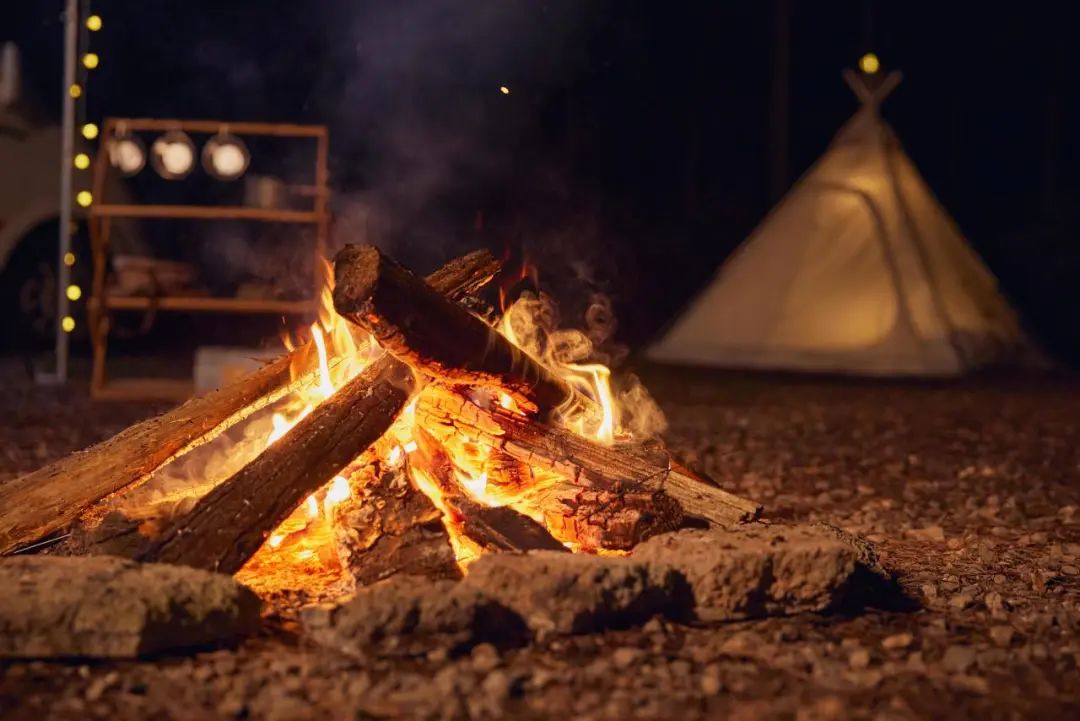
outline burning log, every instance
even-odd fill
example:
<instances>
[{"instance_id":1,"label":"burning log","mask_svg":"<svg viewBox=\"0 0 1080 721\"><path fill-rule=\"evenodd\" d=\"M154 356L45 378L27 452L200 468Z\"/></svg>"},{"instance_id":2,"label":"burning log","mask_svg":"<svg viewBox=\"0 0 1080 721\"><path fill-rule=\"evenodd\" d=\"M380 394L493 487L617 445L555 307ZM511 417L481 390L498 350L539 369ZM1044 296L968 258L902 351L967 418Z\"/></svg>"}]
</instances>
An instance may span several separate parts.
<instances>
[{"instance_id":1,"label":"burning log","mask_svg":"<svg viewBox=\"0 0 1080 721\"><path fill-rule=\"evenodd\" d=\"M579 485L595 491L619 492L621 488L641 492L662 490L679 504L686 515L703 519L711 524L723 526L754 520L761 511L758 504L727 492L678 464L665 451L653 451L630 445L606 446L565 430L498 409L485 410L458 394L430 387L419 398L416 410L418 420L425 425L448 425L528 465L548 469Z\"/></svg>"},{"instance_id":2,"label":"burning log","mask_svg":"<svg viewBox=\"0 0 1080 721\"><path fill-rule=\"evenodd\" d=\"M419 446L419 454L425 458L427 468L431 471L430 479L437 488L431 489L433 495L441 499L443 510L450 523L458 525L463 534L481 547L489 550L508 551L546 550L561 551L568 550L540 524L523 514L507 506L488 506L473 500L465 494L456 480L452 463L435 438L427 431L419 427L413 432Z\"/></svg>"},{"instance_id":3,"label":"burning log","mask_svg":"<svg viewBox=\"0 0 1080 721\"><path fill-rule=\"evenodd\" d=\"M133 425L110 439L0 486L0 556L67 527L93 504L141 480L178 455L311 380L304 377L290 384L291 375L305 374L316 367L309 343L220 389L196 398L162 415ZM453 260L426 279L433 289L455 300L461 299L489 282L499 270L500 262L484 249Z\"/></svg>"},{"instance_id":4,"label":"burning log","mask_svg":"<svg viewBox=\"0 0 1080 721\"><path fill-rule=\"evenodd\" d=\"M28 543L66 528L90 505L146 476L220 427L226 427L282 396L290 389L290 365L295 362L306 367L307 348L298 349L247 375L231 385L191 400L164 414L133 425L110 439L0 486L0 554L6 554Z\"/></svg>"},{"instance_id":5,"label":"burning log","mask_svg":"<svg viewBox=\"0 0 1080 721\"><path fill-rule=\"evenodd\" d=\"M414 274L372 246L349 245L339 252L335 260L334 306L337 312L371 333L386 350L400 360L432 377L454 385L492 387L509 392L524 407L538 409L543 416L567 402L591 403L480 319L436 293Z\"/></svg>"},{"instance_id":6,"label":"burning log","mask_svg":"<svg viewBox=\"0 0 1080 721\"><path fill-rule=\"evenodd\" d=\"M172 522L137 554L139 560L172 563L234 574L258 549L272 530L312 493L322 487L386 432L405 404L412 390L411 371L389 358L382 358L353 378L249 464L198 500L190 512Z\"/></svg>"},{"instance_id":7,"label":"burning log","mask_svg":"<svg viewBox=\"0 0 1080 721\"><path fill-rule=\"evenodd\" d=\"M442 521L443 514L428 497L411 485L402 469L390 469L377 461L366 465L349 480L354 494L334 508L335 537L339 560L358 586L365 586L399 574L455 579L461 576L448 535Z\"/></svg>"},{"instance_id":8,"label":"burning log","mask_svg":"<svg viewBox=\"0 0 1080 721\"><path fill-rule=\"evenodd\" d=\"M586 550L628 550L655 534L682 528L684 517L680 505L660 488L638 488L634 483L620 483L603 489L586 487L553 473L542 474L551 466L533 467L488 443L484 467L490 471L484 485L490 487L491 494L513 500L512 504L541 514L545 525L555 537L569 541ZM436 437L444 447L461 442L462 437L476 438L468 433L462 435L462 426L442 412L437 418L430 410L432 401L420 400L418 404L419 419L424 433ZM449 393L430 385L422 393L422 397Z\"/></svg>"}]
</instances>

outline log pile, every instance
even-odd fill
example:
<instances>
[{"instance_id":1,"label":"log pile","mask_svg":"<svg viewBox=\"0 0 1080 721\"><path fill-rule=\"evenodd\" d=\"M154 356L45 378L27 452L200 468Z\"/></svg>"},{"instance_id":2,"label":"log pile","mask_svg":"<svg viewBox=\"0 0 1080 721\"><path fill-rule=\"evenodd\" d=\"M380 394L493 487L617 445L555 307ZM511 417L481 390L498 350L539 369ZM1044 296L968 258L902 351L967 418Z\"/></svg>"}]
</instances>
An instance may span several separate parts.
<instances>
[{"instance_id":1,"label":"log pile","mask_svg":"<svg viewBox=\"0 0 1080 721\"><path fill-rule=\"evenodd\" d=\"M501 266L486 250L468 254L424 280L371 246L348 246L335 259L334 307L338 314L371 334L387 353L344 384L250 462L202 496L150 521L136 513L113 513L93 531L80 534L82 552L105 552L235 574L299 506L342 473L348 477L350 496L332 512L337 553L344 569L362 586L402 573L449 579L460 574L452 547L459 536L481 552L579 549L628 551L652 535L686 526L729 526L754 519L760 508L682 466L662 448L624 443L606 445L565 429L558 420L571 409L596 412L596 402L494 330L462 303L494 277ZM103 500L138 487L154 470L307 382L315 370L310 350L303 347L228 387L194 400L161 417L136 425L106 442L0 488L0 554L11 551L95 515ZM517 500L495 504L464 486L459 465L446 449L463 439L486 448L488 466L498 469L491 483ZM394 431L407 417L412 438L410 456L395 464L387 461Z\"/></svg>"}]
</instances>

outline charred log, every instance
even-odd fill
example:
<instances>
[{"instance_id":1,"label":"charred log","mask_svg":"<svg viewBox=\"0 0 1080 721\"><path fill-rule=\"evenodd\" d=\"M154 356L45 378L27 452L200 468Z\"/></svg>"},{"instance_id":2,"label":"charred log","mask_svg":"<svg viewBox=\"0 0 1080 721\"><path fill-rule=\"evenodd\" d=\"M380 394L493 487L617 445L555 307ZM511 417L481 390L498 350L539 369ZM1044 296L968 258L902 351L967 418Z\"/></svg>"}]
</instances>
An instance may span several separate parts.
<instances>
[{"instance_id":1,"label":"charred log","mask_svg":"<svg viewBox=\"0 0 1080 721\"><path fill-rule=\"evenodd\" d=\"M198 500L191 512L172 522L137 555L138 560L166 562L234 574L257 551L269 533L287 517L304 499L329 481L386 432L404 406L412 389L411 372L391 359L382 358L353 378L249 464Z\"/></svg>"},{"instance_id":2,"label":"charred log","mask_svg":"<svg viewBox=\"0 0 1080 721\"><path fill-rule=\"evenodd\" d=\"M461 576L447 532L442 521L442 514L426 496L412 486L401 469L392 470L377 462L367 465L350 479L352 496L334 508L335 536L339 559L343 568L353 579L359 588L397 575L412 575L433 578L457 579Z\"/></svg>"},{"instance_id":3,"label":"charred log","mask_svg":"<svg viewBox=\"0 0 1080 721\"><path fill-rule=\"evenodd\" d=\"M443 513L452 517L446 521L456 524L464 535L485 549L500 551L550 550L563 551L568 550L540 524L527 516L509 507L494 508L475 501L466 494L456 479L452 462L434 437L422 428L416 428L413 433L419 448L418 454L422 456L444 506Z\"/></svg>"},{"instance_id":4,"label":"charred log","mask_svg":"<svg viewBox=\"0 0 1080 721\"><path fill-rule=\"evenodd\" d=\"M414 274L372 246L349 245L339 252L335 260L334 304L337 312L370 332L389 353L418 370L449 384L495 388L511 393L520 404L545 414L568 402L589 403L568 385L467 310L436 293Z\"/></svg>"},{"instance_id":5,"label":"charred log","mask_svg":"<svg viewBox=\"0 0 1080 721\"><path fill-rule=\"evenodd\" d=\"M758 504L722 490L709 480L690 471L674 461L666 451L654 451L626 444L605 446L568 431L495 408L485 410L458 394L429 386L419 398L416 411L418 421L426 426L449 426L529 465L553 471L573 483L592 490L617 493L627 490L638 492L662 491L677 502L685 514L721 526L754 520L761 511Z\"/></svg>"},{"instance_id":6,"label":"charred log","mask_svg":"<svg viewBox=\"0 0 1080 721\"><path fill-rule=\"evenodd\" d=\"M307 344L221 389L193 399L171 411L132 426L108 440L0 486L0 554L6 554L30 542L65 529L91 505L139 481L181 453L286 394L308 380L302 376L315 367L314 355ZM500 262L487 251L479 250L454 260L426 279L433 289L457 301L489 282L500 269ZM300 380L290 382L299 372Z\"/></svg>"}]
</instances>

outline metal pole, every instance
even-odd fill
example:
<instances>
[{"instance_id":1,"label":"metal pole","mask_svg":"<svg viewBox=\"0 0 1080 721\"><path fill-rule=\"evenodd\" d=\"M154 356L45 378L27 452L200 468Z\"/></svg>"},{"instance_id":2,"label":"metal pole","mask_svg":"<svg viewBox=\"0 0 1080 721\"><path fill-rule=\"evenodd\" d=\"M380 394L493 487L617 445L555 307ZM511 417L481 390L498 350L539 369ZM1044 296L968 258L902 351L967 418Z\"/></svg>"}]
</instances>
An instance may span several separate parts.
<instances>
[{"instance_id":1,"label":"metal pole","mask_svg":"<svg viewBox=\"0 0 1080 721\"><path fill-rule=\"evenodd\" d=\"M62 383L67 382L70 335L62 328L62 319L68 315L70 309L67 293L71 275L70 268L65 262L65 258L71 251L72 196L75 117L75 102L69 90L75 82L76 74L78 31L78 0L66 0L64 76L62 92L63 102L60 198L60 210L58 264L56 335L56 381Z\"/></svg>"}]
</instances>

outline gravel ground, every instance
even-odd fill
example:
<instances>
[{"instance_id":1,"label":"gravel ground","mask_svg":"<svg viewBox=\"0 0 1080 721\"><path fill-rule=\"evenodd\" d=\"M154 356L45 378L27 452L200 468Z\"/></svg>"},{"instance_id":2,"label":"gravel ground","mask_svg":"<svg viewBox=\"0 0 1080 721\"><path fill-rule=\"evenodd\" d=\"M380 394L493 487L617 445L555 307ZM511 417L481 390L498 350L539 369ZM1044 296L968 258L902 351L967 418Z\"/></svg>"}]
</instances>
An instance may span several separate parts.
<instances>
[{"instance_id":1,"label":"gravel ground","mask_svg":"<svg viewBox=\"0 0 1080 721\"><path fill-rule=\"evenodd\" d=\"M673 626L655 619L642 629L571 638L502 653L484 644L465 657L374 658L360 661L312 646L284 622L238 648L138 663L11 663L0 665L0 718L201 718L336 719L406 718L759 719L929 718L990 719L1080 718L1080 494L1077 426L1080 422L1080 380L980 378L957 384L855 382L650 371L645 378L672 420L668 436L677 453L744 495L760 500L773 520L827 521L875 540L884 564L898 575L915 608L905 611L870 611L854 617L797 617L704 627ZM103 438L157 408L92 403L81 388L68 393L31 387L18 363L0 363L0 481Z\"/></svg>"}]
</instances>

